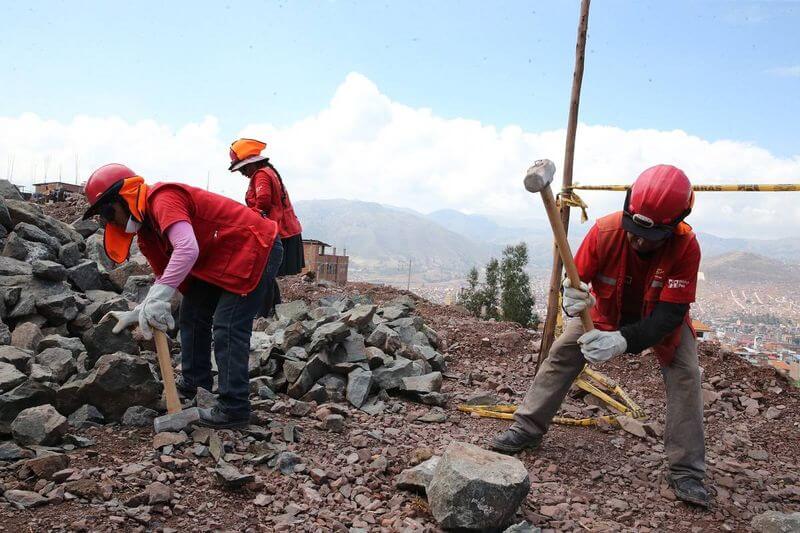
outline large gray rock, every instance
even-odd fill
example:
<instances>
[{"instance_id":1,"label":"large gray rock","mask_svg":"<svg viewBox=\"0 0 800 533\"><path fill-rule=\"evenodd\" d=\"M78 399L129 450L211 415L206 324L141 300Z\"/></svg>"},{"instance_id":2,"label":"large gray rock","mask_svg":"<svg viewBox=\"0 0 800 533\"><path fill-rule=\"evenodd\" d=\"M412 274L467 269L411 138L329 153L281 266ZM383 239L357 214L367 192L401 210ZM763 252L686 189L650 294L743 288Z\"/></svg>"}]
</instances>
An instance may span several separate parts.
<instances>
[{"instance_id":1,"label":"large gray rock","mask_svg":"<svg viewBox=\"0 0 800 533\"><path fill-rule=\"evenodd\" d=\"M88 354L87 364L87 368L93 367L98 358L105 354L109 354L119 352L130 354L139 354L139 347L129 330L124 330L116 334L112 332L113 328L116 324L116 319L111 316L107 316L82 336L82 340Z\"/></svg>"},{"instance_id":2,"label":"large gray rock","mask_svg":"<svg viewBox=\"0 0 800 533\"><path fill-rule=\"evenodd\" d=\"M309 392L318 380L328 372L329 368L321 354L317 354L310 359L303 369L295 382L288 387L287 394L293 398L299 398Z\"/></svg>"},{"instance_id":3,"label":"large gray rock","mask_svg":"<svg viewBox=\"0 0 800 533\"><path fill-rule=\"evenodd\" d=\"M435 392L439 392L441 389L443 378L441 372L434 372L423 375L407 377L402 378L402 384L401 389L407 392L421 394Z\"/></svg>"},{"instance_id":4,"label":"large gray rock","mask_svg":"<svg viewBox=\"0 0 800 533\"><path fill-rule=\"evenodd\" d=\"M146 361L125 353L105 354L97 361L93 370L79 385L78 396L85 403L94 402L107 420L118 421L129 407L136 405L148 407L155 407L162 394L162 386L155 378ZM96 401L99 397L103 401Z\"/></svg>"},{"instance_id":5,"label":"large gray rock","mask_svg":"<svg viewBox=\"0 0 800 533\"><path fill-rule=\"evenodd\" d=\"M289 325L284 329L279 330L275 333L274 338L275 345L281 350L286 352L303 343L307 335L306 329L301 322L296 322Z\"/></svg>"},{"instance_id":6,"label":"large gray rock","mask_svg":"<svg viewBox=\"0 0 800 533\"><path fill-rule=\"evenodd\" d=\"M46 245L38 242L33 242L26 240L19 236L16 232L12 232L8 236L2 252L3 256L29 262L37 260L54 260L56 256L50 251Z\"/></svg>"},{"instance_id":7,"label":"large gray rock","mask_svg":"<svg viewBox=\"0 0 800 533\"><path fill-rule=\"evenodd\" d=\"M444 529L470 529L487 530L504 526L510 522L530 489L530 482L527 470L522 462L513 457L492 452L471 444L453 441L447 448L435 470L433 478L428 487L427 493L432 515Z\"/></svg>"},{"instance_id":8,"label":"large gray rock","mask_svg":"<svg viewBox=\"0 0 800 533\"><path fill-rule=\"evenodd\" d=\"M385 324L380 324L375 329L366 339L366 345L376 347L388 353L393 353L401 347L401 343L399 335Z\"/></svg>"},{"instance_id":9,"label":"large gray rock","mask_svg":"<svg viewBox=\"0 0 800 533\"><path fill-rule=\"evenodd\" d=\"M35 348L43 337L40 326L33 322L25 322L17 326L12 333L12 345L27 350L34 350Z\"/></svg>"},{"instance_id":10,"label":"large gray rock","mask_svg":"<svg viewBox=\"0 0 800 533\"><path fill-rule=\"evenodd\" d=\"M131 304L124 298L120 297L116 297L105 301L95 301L87 306L84 310L91 318L94 323L99 323L110 311L127 311L131 309Z\"/></svg>"},{"instance_id":11,"label":"large gray rock","mask_svg":"<svg viewBox=\"0 0 800 533\"><path fill-rule=\"evenodd\" d=\"M89 404L85 404L68 416L67 419L70 426L78 429L82 429L103 424L105 420L101 412L95 407Z\"/></svg>"},{"instance_id":12,"label":"large gray rock","mask_svg":"<svg viewBox=\"0 0 800 533\"><path fill-rule=\"evenodd\" d=\"M21 411L14 420L11 425L12 436L19 445L56 445L60 443L67 431L69 426L66 418L59 413L51 404L32 407Z\"/></svg>"},{"instance_id":13,"label":"large gray rock","mask_svg":"<svg viewBox=\"0 0 800 533\"><path fill-rule=\"evenodd\" d=\"M395 479L395 486L400 489L413 491L425 494L433 478L435 470L442 457L438 456L434 456L413 467L402 471Z\"/></svg>"},{"instance_id":14,"label":"large gray rock","mask_svg":"<svg viewBox=\"0 0 800 533\"><path fill-rule=\"evenodd\" d=\"M44 337L38 344L37 351L41 352L49 348L60 348L69 351L73 357L76 357L86 350L80 339L73 337L66 337L54 334Z\"/></svg>"},{"instance_id":15,"label":"large gray rock","mask_svg":"<svg viewBox=\"0 0 800 533\"><path fill-rule=\"evenodd\" d=\"M308 317L309 309L305 302L301 300L298 300L276 305L275 310L275 315L278 320L287 320L291 322L295 322L304 320Z\"/></svg>"},{"instance_id":16,"label":"large gray rock","mask_svg":"<svg viewBox=\"0 0 800 533\"><path fill-rule=\"evenodd\" d=\"M25 373L29 371L32 357L31 353L14 346L0 346L0 362L9 363L13 365L18 371Z\"/></svg>"},{"instance_id":17,"label":"large gray rock","mask_svg":"<svg viewBox=\"0 0 800 533\"><path fill-rule=\"evenodd\" d=\"M350 335L350 329L343 321L335 321L319 326L312 334L310 342L306 348L309 353L314 353L345 339Z\"/></svg>"},{"instance_id":18,"label":"large gray rock","mask_svg":"<svg viewBox=\"0 0 800 533\"><path fill-rule=\"evenodd\" d=\"M45 505L49 500L36 492L24 490L12 489L14 490L8 490L3 493L3 497L11 504L18 509L25 509L42 505Z\"/></svg>"},{"instance_id":19,"label":"large gray rock","mask_svg":"<svg viewBox=\"0 0 800 533\"><path fill-rule=\"evenodd\" d=\"M419 368L414 366L412 361L401 357L399 357L390 364L379 367L373 370L373 379L378 388L388 390L401 388L403 384L403 378L421 375L422 373Z\"/></svg>"},{"instance_id":20,"label":"large gray rock","mask_svg":"<svg viewBox=\"0 0 800 533\"><path fill-rule=\"evenodd\" d=\"M57 326L64 324L76 318L78 314L77 302L74 294L68 290L64 292L43 297L36 300L36 308L39 314L46 318L50 325Z\"/></svg>"},{"instance_id":21,"label":"large gray rock","mask_svg":"<svg viewBox=\"0 0 800 533\"><path fill-rule=\"evenodd\" d=\"M15 388L27 379L25 374L21 372L12 364L5 362L0 362L0 393L4 393Z\"/></svg>"},{"instance_id":22,"label":"large gray rock","mask_svg":"<svg viewBox=\"0 0 800 533\"><path fill-rule=\"evenodd\" d=\"M65 382L77 369L76 362L71 352L65 349L53 347L45 349L34 357L34 362L50 370L54 381L60 384Z\"/></svg>"},{"instance_id":23,"label":"large gray rock","mask_svg":"<svg viewBox=\"0 0 800 533\"><path fill-rule=\"evenodd\" d=\"M26 222L41 229L51 236L55 237L62 245L71 242L83 242L83 237L70 226L54 218L44 214L39 207L34 204L25 201L7 200L6 203L12 222L15 226L21 222Z\"/></svg>"},{"instance_id":24,"label":"large gray rock","mask_svg":"<svg viewBox=\"0 0 800 533\"><path fill-rule=\"evenodd\" d=\"M29 379L12 390L0 395L0 434L8 434L10 431L10 425L20 412L27 408L45 404L52 404L55 399L55 392L51 387Z\"/></svg>"},{"instance_id":25,"label":"large gray rock","mask_svg":"<svg viewBox=\"0 0 800 533\"><path fill-rule=\"evenodd\" d=\"M0 256L0 276L30 276L32 273L32 266L26 262L5 256Z\"/></svg>"},{"instance_id":26,"label":"large gray rock","mask_svg":"<svg viewBox=\"0 0 800 533\"><path fill-rule=\"evenodd\" d=\"M121 420L122 424L126 426L141 427L152 427L154 419L158 417L158 412L152 409L142 406L136 405L130 407L125 411Z\"/></svg>"},{"instance_id":27,"label":"large gray rock","mask_svg":"<svg viewBox=\"0 0 800 533\"><path fill-rule=\"evenodd\" d=\"M33 273L35 277L50 281L64 281L67 276L66 268L58 262L45 260L35 260L32 264Z\"/></svg>"},{"instance_id":28,"label":"large gray rock","mask_svg":"<svg viewBox=\"0 0 800 533\"><path fill-rule=\"evenodd\" d=\"M359 304L345 314L342 318L349 326L360 329L370 323L375 313L377 306L370 304Z\"/></svg>"},{"instance_id":29,"label":"large gray rock","mask_svg":"<svg viewBox=\"0 0 800 533\"><path fill-rule=\"evenodd\" d=\"M354 407L359 408L365 403L367 399L372 386L372 372L360 368L356 368L348 374L347 388L346 393L346 398Z\"/></svg>"},{"instance_id":30,"label":"large gray rock","mask_svg":"<svg viewBox=\"0 0 800 533\"><path fill-rule=\"evenodd\" d=\"M760 533L796 533L800 532L800 512L786 513L781 513L777 511L767 511L758 515L752 519L751 524L754 530Z\"/></svg>"},{"instance_id":31,"label":"large gray rock","mask_svg":"<svg viewBox=\"0 0 800 533\"><path fill-rule=\"evenodd\" d=\"M79 264L83 257L78 243L70 242L61 247L58 253L58 261L67 268L73 267Z\"/></svg>"},{"instance_id":32,"label":"large gray rock","mask_svg":"<svg viewBox=\"0 0 800 533\"><path fill-rule=\"evenodd\" d=\"M15 226L14 231L19 237L27 241L44 244L51 256L56 257L59 251L61 244L57 239L39 228L33 225L23 222L21 222Z\"/></svg>"},{"instance_id":33,"label":"large gray rock","mask_svg":"<svg viewBox=\"0 0 800 533\"><path fill-rule=\"evenodd\" d=\"M333 402L343 402L345 399L347 384L347 379L341 375L330 373L324 376L317 381L318 384L325 388L328 401Z\"/></svg>"},{"instance_id":34,"label":"large gray rock","mask_svg":"<svg viewBox=\"0 0 800 533\"><path fill-rule=\"evenodd\" d=\"M82 292L94 289L105 289L110 288L110 284L101 273L96 262L87 260L67 269L67 273L69 280L75 288Z\"/></svg>"},{"instance_id":35,"label":"large gray rock","mask_svg":"<svg viewBox=\"0 0 800 533\"><path fill-rule=\"evenodd\" d=\"M97 232L101 227L99 223L92 219L82 219L82 218L73 222L71 225L74 229L86 239L91 235Z\"/></svg>"},{"instance_id":36,"label":"large gray rock","mask_svg":"<svg viewBox=\"0 0 800 533\"><path fill-rule=\"evenodd\" d=\"M5 205L5 200L23 200L22 196L18 188L8 180L4 179L0 179L0 196L3 200L2 205Z\"/></svg>"},{"instance_id":37,"label":"large gray rock","mask_svg":"<svg viewBox=\"0 0 800 533\"><path fill-rule=\"evenodd\" d=\"M122 296L128 300L140 303L147 294L154 281L154 277L151 275L136 275L128 277L123 289Z\"/></svg>"}]
</instances>

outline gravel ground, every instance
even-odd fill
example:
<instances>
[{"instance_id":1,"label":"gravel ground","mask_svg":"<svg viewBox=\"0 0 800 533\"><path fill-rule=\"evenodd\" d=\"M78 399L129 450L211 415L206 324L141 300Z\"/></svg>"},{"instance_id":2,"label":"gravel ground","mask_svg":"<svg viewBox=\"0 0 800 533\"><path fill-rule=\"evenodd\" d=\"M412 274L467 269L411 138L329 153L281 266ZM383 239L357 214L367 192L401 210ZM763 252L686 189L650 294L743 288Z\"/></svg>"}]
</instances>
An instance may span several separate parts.
<instances>
[{"instance_id":1,"label":"gravel ground","mask_svg":"<svg viewBox=\"0 0 800 533\"><path fill-rule=\"evenodd\" d=\"M272 439L247 437L239 432L218 432L228 461L245 473L255 473L255 480L236 490L227 488L216 479L212 457L197 457L195 448L202 445L202 435L169 449L154 450L152 430L111 425L78 432L96 441L93 446L68 452L72 479L85 479L98 493L24 510L0 507L0 531L83 530L157 530L348 531L349 527L372 531L438 531L423 496L395 489L392 481L400 471L442 451L454 439L483 445L509 422L471 416L455 410L458 403L479 392L491 392L502 402L519 402L533 375L539 335L513 324L478 321L459 309L418 301L417 313L447 341L448 371L442 391L451 395L443 423L425 423L417 419L433 409L398 398L389 399L386 413L375 417L347 407L321 406L293 417L288 397L260 404L255 410ZM796 453L800 446L800 393L769 369L755 368L711 344L701 349L705 393L709 484L717 489L716 501L709 512L678 503L665 483L666 465L661 438L639 438L619 429L553 426L540 450L519 456L529 470L532 487L518 515L544 530L635 531L746 531L753 516L766 510L795 511L800 507L800 473ZM664 424L664 390L655 358L625 356L597 369L615 379L646 410L650 420ZM392 288L355 283L342 288L319 286L294 278L282 282L283 300L304 299L310 302L329 294L368 294L378 303L406 293ZM302 460L287 476L265 464L250 466L242 457L261 446L284 447ZM169 501L147 505L122 505L157 480L172 490ZM14 465L0 469L0 481L6 489L40 490L48 481L21 479ZM345 414L345 429L341 433L325 430L321 421L332 411ZM588 408L578 393L571 395L564 409L575 413ZM299 442L285 442L293 424Z\"/></svg>"}]
</instances>

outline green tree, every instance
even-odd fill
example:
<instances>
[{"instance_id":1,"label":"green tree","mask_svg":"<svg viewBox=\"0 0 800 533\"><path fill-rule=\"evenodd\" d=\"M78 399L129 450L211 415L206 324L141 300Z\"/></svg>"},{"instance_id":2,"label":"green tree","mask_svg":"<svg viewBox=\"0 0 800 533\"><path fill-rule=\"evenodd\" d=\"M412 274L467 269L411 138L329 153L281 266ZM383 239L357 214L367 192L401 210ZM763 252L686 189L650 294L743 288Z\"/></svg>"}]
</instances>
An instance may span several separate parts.
<instances>
[{"instance_id":1,"label":"green tree","mask_svg":"<svg viewBox=\"0 0 800 533\"><path fill-rule=\"evenodd\" d=\"M524 242L514 246L509 246L504 249L500 268L501 290L500 305L502 312L502 316L504 320L516 322L526 327L534 327L538 322L538 316L534 313L533 308L535 301L530 289L530 280L528 275L525 271L528 261L527 246Z\"/></svg>"},{"instance_id":2,"label":"green tree","mask_svg":"<svg viewBox=\"0 0 800 533\"><path fill-rule=\"evenodd\" d=\"M497 259L493 258L487 263L486 269L485 282L481 291L481 302L484 312L484 317L488 319L500 319L500 314L498 309L500 285L500 265Z\"/></svg>"},{"instance_id":3,"label":"green tree","mask_svg":"<svg viewBox=\"0 0 800 533\"><path fill-rule=\"evenodd\" d=\"M479 283L479 274L476 266L469 271L467 278L467 287L463 288L458 298L458 303L463 306L474 316L479 317L481 312L482 304L482 298L481 289L478 287Z\"/></svg>"}]
</instances>

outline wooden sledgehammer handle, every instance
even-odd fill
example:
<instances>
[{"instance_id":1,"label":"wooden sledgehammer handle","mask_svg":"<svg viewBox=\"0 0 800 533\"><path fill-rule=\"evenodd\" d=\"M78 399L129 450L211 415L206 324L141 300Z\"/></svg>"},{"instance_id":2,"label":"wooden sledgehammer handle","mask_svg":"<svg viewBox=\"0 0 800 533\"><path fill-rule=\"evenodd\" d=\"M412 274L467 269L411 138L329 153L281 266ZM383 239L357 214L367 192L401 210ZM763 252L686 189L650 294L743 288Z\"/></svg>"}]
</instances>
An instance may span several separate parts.
<instances>
[{"instance_id":1,"label":"wooden sledgehammer handle","mask_svg":"<svg viewBox=\"0 0 800 533\"><path fill-rule=\"evenodd\" d=\"M540 192L554 235L557 247L566 271L566 273L571 282L572 287L579 288L581 282L579 274L573 258L568 239L561 220L559 211L550 185L548 183ZM594 326L588 308L581 313L580 317L585 331L593 330Z\"/></svg>"},{"instance_id":2,"label":"wooden sledgehammer handle","mask_svg":"<svg viewBox=\"0 0 800 533\"><path fill-rule=\"evenodd\" d=\"M166 334L162 331L154 329L154 338L156 346L158 360L164 388L167 406L167 411L170 415L181 411L181 404L178 397L170 354Z\"/></svg>"}]
</instances>

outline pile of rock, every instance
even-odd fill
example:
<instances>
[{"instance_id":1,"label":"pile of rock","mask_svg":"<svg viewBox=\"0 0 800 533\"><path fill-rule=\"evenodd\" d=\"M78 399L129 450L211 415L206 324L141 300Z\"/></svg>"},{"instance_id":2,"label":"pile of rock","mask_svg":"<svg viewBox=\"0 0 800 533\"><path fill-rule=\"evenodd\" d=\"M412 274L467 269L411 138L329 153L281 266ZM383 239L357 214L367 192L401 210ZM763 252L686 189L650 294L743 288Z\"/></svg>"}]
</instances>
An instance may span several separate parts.
<instances>
[{"instance_id":1,"label":"pile of rock","mask_svg":"<svg viewBox=\"0 0 800 533\"><path fill-rule=\"evenodd\" d=\"M117 267L104 255L102 231L96 222L79 220L70 225L44 214L39 206L22 200L17 190L7 183L0 183L0 345L0 436L19 433L21 442L41 444L57 442L62 432L43 424L43 414L69 416L87 404L108 420L118 420L130 405L154 405L161 397L161 389L147 360L132 357L140 353L139 345L130 332L112 336L113 319L100 320L110 311L131 309L154 279L141 259ZM47 412L25 413L36 406L50 406Z\"/></svg>"},{"instance_id":2,"label":"pile of rock","mask_svg":"<svg viewBox=\"0 0 800 533\"><path fill-rule=\"evenodd\" d=\"M424 323L421 317L412 315L414 301L408 297L399 297L379 307L363 296L349 297L323 297L313 309L301 300L277 305L275 319L262 323L264 330L254 333L250 362L251 388L265 398L284 391L292 398L320 403L346 402L372 415L382 411L386 394L397 394L430 405L444 406L447 398L440 392L446 364L439 335Z\"/></svg>"}]
</instances>

